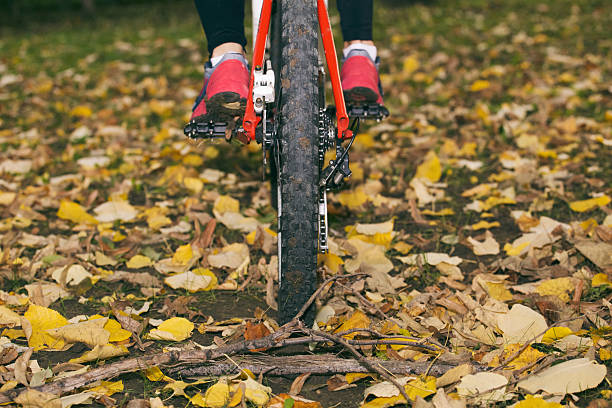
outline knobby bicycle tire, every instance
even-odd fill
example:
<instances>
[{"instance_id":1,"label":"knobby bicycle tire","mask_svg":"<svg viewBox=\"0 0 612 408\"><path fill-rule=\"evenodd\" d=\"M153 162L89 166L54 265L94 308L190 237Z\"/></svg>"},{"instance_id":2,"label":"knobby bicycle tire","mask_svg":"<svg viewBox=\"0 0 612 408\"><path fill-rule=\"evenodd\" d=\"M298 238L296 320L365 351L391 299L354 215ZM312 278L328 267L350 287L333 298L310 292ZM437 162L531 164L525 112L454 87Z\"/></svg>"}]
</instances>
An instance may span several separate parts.
<instances>
[{"instance_id":1,"label":"knobby bicycle tire","mask_svg":"<svg viewBox=\"0 0 612 408\"><path fill-rule=\"evenodd\" d=\"M319 97L317 81L318 75L318 30L316 0L283 0L281 10L282 33L281 38L281 67L280 78L281 86L279 142L281 204L279 222L280 268L280 280L278 300L279 320L282 324L294 317L316 289L317 283L318 220L318 181L319 177L318 154L318 119ZM314 318L314 307L303 316L309 325Z\"/></svg>"}]
</instances>

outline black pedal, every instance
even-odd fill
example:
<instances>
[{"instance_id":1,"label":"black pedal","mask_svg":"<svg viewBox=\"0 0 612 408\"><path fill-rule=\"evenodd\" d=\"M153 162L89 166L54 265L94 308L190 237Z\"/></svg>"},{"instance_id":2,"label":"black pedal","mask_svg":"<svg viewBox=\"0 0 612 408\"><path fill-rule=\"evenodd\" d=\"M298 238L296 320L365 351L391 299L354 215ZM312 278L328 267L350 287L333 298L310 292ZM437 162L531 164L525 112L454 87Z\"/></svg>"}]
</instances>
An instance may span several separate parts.
<instances>
[{"instance_id":1,"label":"black pedal","mask_svg":"<svg viewBox=\"0 0 612 408\"><path fill-rule=\"evenodd\" d=\"M389 116L389 110L383 105L375 103L371 104L351 104L347 105L347 113L350 118L356 118L368 120L381 120L388 116Z\"/></svg>"},{"instance_id":2,"label":"black pedal","mask_svg":"<svg viewBox=\"0 0 612 408\"><path fill-rule=\"evenodd\" d=\"M192 139L203 139L222 138L226 138L228 128L227 123L223 122L203 121L196 121L192 120L184 126L184 134L188 137Z\"/></svg>"}]
</instances>

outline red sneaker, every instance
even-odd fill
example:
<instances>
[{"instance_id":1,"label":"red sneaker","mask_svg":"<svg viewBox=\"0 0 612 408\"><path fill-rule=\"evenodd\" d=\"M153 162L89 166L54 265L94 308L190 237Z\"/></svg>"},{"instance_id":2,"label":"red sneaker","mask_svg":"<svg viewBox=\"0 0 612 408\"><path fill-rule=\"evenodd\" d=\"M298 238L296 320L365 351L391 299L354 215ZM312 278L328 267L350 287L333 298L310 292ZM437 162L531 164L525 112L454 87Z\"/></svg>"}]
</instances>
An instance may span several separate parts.
<instances>
[{"instance_id":1,"label":"red sneaker","mask_svg":"<svg viewBox=\"0 0 612 408\"><path fill-rule=\"evenodd\" d=\"M206 120L225 122L231 120L238 116L242 116L245 110L250 78L246 58L241 53L225 53L218 64L213 67L209 60L205 65L204 85L195 102L191 119L201 120L203 115Z\"/></svg>"},{"instance_id":2,"label":"red sneaker","mask_svg":"<svg viewBox=\"0 0 612 408\"><path fill-rule=\"evenodd\" d=\"M340 75L344 94L346 102L350 104L361 104L374 103L383 104L382 94L382 90L378 73L379 57L373 62L367 51L358 49L353 49L343 61Z\"/></svg>"}]
</instances>

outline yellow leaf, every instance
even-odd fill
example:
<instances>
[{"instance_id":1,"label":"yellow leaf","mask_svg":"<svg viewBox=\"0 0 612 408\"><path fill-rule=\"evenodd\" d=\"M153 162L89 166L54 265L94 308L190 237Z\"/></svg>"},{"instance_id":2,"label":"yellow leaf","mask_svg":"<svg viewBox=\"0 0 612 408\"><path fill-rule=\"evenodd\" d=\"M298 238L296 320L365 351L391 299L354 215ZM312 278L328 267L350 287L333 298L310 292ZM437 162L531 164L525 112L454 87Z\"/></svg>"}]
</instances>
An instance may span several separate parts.
<instances>
[{"instance_id":1,"label":"yellow leaf","mask_svg":"<svg viewBox=\"0 0 612 408\"><path fill-rule=\"evenodd\" d=\"M342 332L350 329L359 328L368 328L370 323L370 319L362 312L359 310L355 310L351 316L336 330L336 333ZM358 333L354 332L344 335L343 337L350 339L354 338Z\"/></svg>"},{"instance_id":2,"label":"yellow leaf","mask_svg":"<svg viewBox=\"0 0 612 408\"><path fill-rule=\"evenodd\" d=\"M507 369L517 370L527 366L533 363L546 355L530 346L523 351L515 358L508 363ZM520 350L523 345L516 343L514 344L509 344L504 347L504 360L510 357Z\"/></svg>"},{"instance_id":3,"label":"yellow leaf","mask_svg":"<svg viewBox=\"0 0 612 408\"><path fill-rule=\"evenodd\" d=\"M594 228L598 226L598 224L596 220L592 218L590 218L580 223L580 227L586 232L588 232L592 230Z\"/></svg>"},{"instance_id":4,"label":"yellow leaf","mask_svg":"<svg viewBox=\"0 0 612 408\"><path fill-rule=\"evenodd\" d=\"M366 203L369 199L364 190L362 186L357 186L354 190L350 190L344 191L336 195L337 200L344 206L352 210L359 209L362 205Z\"/></svg>"},{"instance_id":5,"label":"yellow leaf","mask_svg":"<svg viewBox=\"0 0 612 408\"><path fill-rule=\"evenodd\" d=\"M213 210L219 213L219 214L223 214L227 212L239 212L240 205L238 200L226 195L223 195L218 197L215 201L214 205Z\"/></svg>"},{"instance_id":6,"label":"yellow leaf","mask_svg":"<svg viewBox=\"0 0 612 408\"><path fill-rule=\"evenodd\" d=\"M271 388L264 386L256 381L250 377L249 377L239 383L242 385L243 384L245 388L245 398L250 402L254 404L259 407L263 406L267 403L270 398Z\"/></svg>"},{"instance_id":7,"label":"yellow leaf","mask_svg":"<svg viewBox=\"0 0 612 408\"><path fill-rule=\"evenodd\" d=\"M507 254L509 256L518 256L526 247L530 245L530 242L524 242L514 247L511 244L507 243L504 246L504 250Z\"/></svg>"},{"instance_id":8,"label":"yellow leaf","mask_svg":"<svg viewBox=\"0 0 612 408\"><path fill-rule=\"evenodd\" d=\"M213 159L217 158L219 154L219 150L213 146L208 146L204 151L204 153L203 153L206 158Z\"/></svg>"},{"instance_id":9,"label":"yellow leaf","mask_svg":"<svg viewBox=\"0 0 612 408\"><path fill-rule=\"evenodd\" d=\"M124 390L124 386L121 379L120 381L112 382L106 381L102 381L100 385L94 387L87 390L89 392L91 392L100 396L103 395L110 396L115 393L120 392Z\"/></svg>"},{"instance_id":10,"label":"yellow leaf","mask_svg":"<svg viewBox=\"0 0 612 408\"><path fill-rule=\"evenodd\" d=\"M172 258L172 263L179 265L187 265L194 255L190 244L186 244L179 247L175 253Z\"/></svg>"},{"instance_id":11,"label":"yellow leaf","mask_svg":"<svg viewBox=\"0 0 612 408\"><path fill-rule=\"evenodd\" d=\"M204 396L204 404L198 406L213 408L222 408L226 406L230 399L230 390L229 386L226 382L220 381L207 389ZM192 398L191 402L195 404Z\"/></svg>"},{"instance_id":12,"label":"yellow leaf","mask_svg":"<svg viewBox=\"0 0 612 408\"><path fill-rule=\"evenodd\" d=\"M476 92L486 89L490 87L490 82L487 80L477 80L472 83L472 84L469 91Z\"/></svg>"},{"instance_id":13,"label":"yellow leaf","mask_svg":"<svg viewBox=\"0 0 612 408\"><path fill-rule=\"evenodd\" d=\"M427 376L424 382L421 378L415 379L408 382L405 386L405 390L409 398L414 401L417 396L424 398L436 392L436 378L432 376Z\"/></svg>"},{"instance_id":14,"label":"yellow leaf","mask_svg":"<svg viewBox=\"0 0 612 408\"><path fill-rule=\"evenodd\" d=\"M525 399L521 401L514 405L514 408L562 408L563 406L562 404L555 402L549 402L545 400L538 396L538 397L531 395L526 395Z\"/></svg>"},{"instance_id":15,"label":"yellow leaf","mask_svg":"<svg viewBox=\"0 0 612 408\"><path fill-rule=\"evenodd\" d=\"M92 350L85 352L82 356L75 358L69 360L69 362L79 364L91 361L103 360L106 359L119 356L126 355L129 353L127 347L122 345L117 346L110 344L106 344L106 345L94 347Z\"/></svg>"},{"instance_id":16,"label":"yellow leaf","mask_svg":"<svg viewBox=\"0 0 612 408\"><path fill-rule=\"evenodd\" d=\"M493 196L486 199L482 206L482 210L486 211L496 206L506 204L516 204L516 201L510 198L506 197L495 197Z\"/></svg>"},{"instance_id":17,"label":"yellow leaf","mask_svg":"<svg viewBox=\"0 0 612 408\"><path fill-rule=\"evenodd\" d=\"M126 262L126 267L132 269L138 269L146 267L152 266L153 264L152 260L146 256L140 255L136 255L132 257Z\"/></svg>"},{"instance_id":18,"label":"yellow leaf","mask_svg":"<svg viewBox=\"0 0 612 408\"><path fill-rule=\"evenodd\" d=\"M567 277L552 279L543 282L536 288L536 292L543 296L550 295L556 296L560 299L565 302L569 302L570 299L569 292L572 292L576 288L571 278Z\"/></svg>"},{"instance_id":19,"label":"yellow leaf","mask_svg":"<svg viewBox=\"0 0 612 408\"><path fill-rule=\"evenodd\" d=\"M210 406L206 404L206 401L204 397L201 393L196 393L193 397L189 398L191 404L195 406L202 407L208 407ZM186 395L183 393L181 394L175 394L178 395ZM222 407L226 405L221 405Z\"/></svg>"},{"instance_id":20,"label":"yellow leaf","mask_svg":"<svg viewBox=\"0 0 612 408\"><path fill-rule=\"evenodd\" d=\"M100 346L107 344L111 334L103 328L109 318L99 318L66 325L52 329L47 329L46 333L51 336L66 343L85 343L91 347Z\"/></svg>"},{"instance_id":21,"label":"yellow leaf","mask_svg":"<svg viewBox=\"0 0 612 408\"><path fill-rule=\"evenodd\" d=\"M166 208L156 207L148 209L144 212L147 218L147 223L149 227L153 230L158 230L162 227L170 224L173 222L169 218L165 216L165 215L168 210Z\"/></svg>"},{"instance_id":22,"label":"yellow leaf","mask_svg":"<svg viewBox=\"0 0 612 408\"><path fill-rule=\"evenodd\" d=\"M514 299L511 293L505 286L502 282L494 282L486 281L486 289L488 294L493 298L500 301L506 301Z\"/></svg>"},{"instance_id":23,"label":"yellow leaf","mask_svg":"<svg viewBox=\"0 0 612 408\"><path fill-rule=\"evenodd\" d=\"M173 317L167 320L166 320L159 325L157 329L153 329L149 332L148 337L155 340L182 341L190 337L195 325L185 318L179 317Z\"/></svg>"},{"instance_id":24,"label":"yellow leaf","mask_svg":"<svg viewBox=\"0 0 612 408\"><path fill-rule=\"evenodd\" d=\"M347 239L354 238L358 239L362 241L374 244L383 246L388 249L393 239L392 232L384 233L377 233L373 235L368 235L360 234L356 233L354 229L347 234Z\"/></svg>"},{"instance_id":25,"label":"yellow leaf","mask_svg":"<svg viewBox=\"0 0 612 408\"><path fill-rule=\"evenodd\" d=\"M146 369L144 372L148 380L156 382L159 381L173 382L174 380L171 378L163 374L159 367L153 367Z\"/></svg>"},{"instance_id":26,"label":"yellow leaf","mask_svg":"<svg viewBox=\"0 0 612 408\"><path fill-rule=\"evenodd\" d=\"M81 105L80 105L73 108L70 113L71 116L85 118L89 117L92 115L92 111L89 107Z\"/></svg>"},{"instance_id":27,"label":"yellow leaf","mask_svg":"<svg viewBox=\"0 0 612 408\"><path fill-rule=\"evenodd\" d=\"M590 199L580 201L576 201L569 203L571 209L576 212L584 212L589 211L597 207L605 206L610 203L611 199L608 195L602 195L602 196Z\"/></svg>"},{"instance_id":28,"label":"yellow leaf","mask_svg":"<svg viewBox=\"0 0 612 408\"><path fill-rule=\"evenodd\" d=\"M572 330L566 327L556 327L556 326L548 329L545 333L541 341L544 343L550 344L571 334L573 334Z\"/></svg>"},{"instance_id":29,"label":"yellow leaf","mask_svg":"<svg viewBox=\"0 0 612 408\"><path fill-rule=\"evenodd\" d=\"M398 395L390 397L382 397L376 398L361 405L360 408L384 408L393 407L406 402L402 395Z\"/></svg>"},{"instance_id":30,"label":"yellow leaf","mask_svg":"<svg viewBox=\"0 0 612 408\"><path fill-rule=\"evenodd\" d=\"M441 178L442 172L441 165L438 157L435 152L432 150L427 153L427 154L423 163L418 166L415 177L419 178L423 178L427 179L432 182L437 182Z\"/></svg>"},{"instance_id":31,"label":"yellow leaf","mask_svg":"<svg viewBox=\"0 0 612 408\"><path fill-rule=\"evenodd\" d=\"M365 373L348 373L345 375L345 379L348 384L350 384L359 380L360 379L365 378L372 375Z\"/></svg>"},{"instance_id":32,"label":"yellow leaf","mask_svg":"<svg viewBox=\"0 0 612 408\"><path fill-rule=\"evenodd\" d=\"M47 330L61 327L67 325L68 321L59 313L51 309L37 305L31 304L23 316L29 323L31 327L28 328L24 327L28 340L28 345L36 351L46 348L59 349L64 348L64 341L61 339L57 339L48 333Z\"/></svg>"},{"instance_id":33,"label":"yellow leaf","mask_svg":"<svg viewBox=\"0 0 612 408\"><path fill-rule=\"evenodd\" d=\"M393 245L393 248L402 254L405 255L410 252L410 251L413 247L413 246L403 241L400 241Z\"/></svg>"},{"instance_id":34,"label":"yellow leaf","mask_svg":"<svg viewBox=\"0 0 612 408\"><path fill-rule=\"evenodd\" d=\"M87 213L83 207L76 203L71 201L66 200L62 200L59 207L57 214L59 218L69 220L81 224L97 224L98 222L94 217Z\"/></svg>"},{"instance_id":35,"label":"yellow leaf","mask_svg":"<svg viewBox=\"0 0 612 408\"><path fill-rule=\"evenodd\" d=\"M186 177L183 179L183 183L186 188L196 194L199 194L202 190L204 186L204 184L199 178L193 177Z\"/></svg>"},{"instance_id":36,"label":"yellow leaf","mask_svg":"<svg viewBox=\"0 0 612 408\"><path fill-rule=\"evenodd\" d=\"M476 106L475 111L476 115L481 119L486 126L490 125L491 122L490 117L490 113L488 105L487 105L483 103L478 103Z\"/></svg>"},{"instance_id":37,"label":"yellow leaf","mask_svg":"<svg viewBox=\"0 0 612 408\"><path fill-rule=\"evenodd\" d=\"M245 239L248 245L254 245L257 233L257 230L253 230L247 235Z\"/></svg>"},{"instance_id":38,"label":"yellow leaf","mask_svg":"<svg viewBox=\"0 0 612 408\"><path fill-rule=\"evenodd\" d=\"M184 165L189 165L195 167L197 167L203 164L203 158L198 154L188 154L188 155L184 157L182 161Z\"/></svg>"},{"instance_id":39,"label":"yellow leaf","mask_svg":"<svg viewBox=\"0 0 612 408\"><path fill-rule=\"evenodd\" d=\"M104 326L104 329L110 333L109 342L119 342L127 340L131 337L132 333L129 331L122 328L120 323L110 318Z\"/></svg>"},{"instance_id":40,"label":"yellow leaf","mask_svg":"<svg viewBox=\"0 0 612 408\"><path fill-rule=\"evenodd\" d=\"M15 339L23 337L24 339L26 336L24 330L20 329L4 329L1 335L10 339Z\"/></svg>"},{"instance_id":41,"label":"yellow leaf","mask_svg":"<svg viewBox=\"0 0 612 408\"><path fill-rule=\"evenodd\" d=\"M447 208L436 211L434 211L427 209L426 209L420 212L424 215L437 216L446 216L455 215L454 211L450 208Z\"/></svg>"},{"instance_id":42,"label":"yellow leaf","mask_svg":"<svg viewBox=\"0 0 612 408\"><path fill-rule=\"evenodd\" d=\"M159 116L164 117L170 117L172 114L172 110L175 104L174 100L161 100L153 99L149 101L149 106L152 112L153 112Z\"/></svg>"},{"instance_id":43,"label":"yellow leaf","mask_svg":"<svg viewBox=\"0 0 612 408\"><path fill-rule=\"evenodd\" d=\"M612 282L610 282L607 275L603 273L597 273L592 279L591 286L594 287L605 285L612 286Z\"/></svg>"},{"instance_id":44,"label":"yellow leaf","mask_svg":"<svg viewBox=\"0 0 612 408\"><path fill-rule=\"evenodd\" d=\"M170 134L168 128L163 128L154 136L153 141L154 143L158 143L158 144L162 142L170 137Z\"/></svg>"},{"instance_id":45,"label":"yellow leaf","mask_svg":"<svg viewBox=\"0 0 612 408\"><path fill-rule=\"evenodd\" d=\"M496 221L492 222L488 222L488 221L483 220L476 223L474 224L470 227L474 230L483 229L488 229L501 226L500 225L500 223Z\"/></svg>"},{"instance_id":46,"label":"yellow leaf","mask_svg":"<svg viewBox=\"0 0 612 408\"><path fill-rule=\"evenodd\" d=\"M414 57L416 56L411 55L411 56L406 57L403 62L403 72L407 74L408 75L410 75L418 69L420 65L418 60Z\"/></svg>"},{"instance_id":47,"label":"yellow leaf","mask_svg":"<svg viewBox=\"0 0 612 408\"><path fill-rule=\"evenodd\" d=\"M344 265L344 261L339 256L332 253L328 253L326 254L320 254L318 259L319 263L323 263L333 274L337 274L339 271L340 265Z\"/></svg>"},{"instance_id":48,"label":"yellow leaf","mask_svg":"<svg viewBox=\"0 0 612 408\"><path fill-rule=\"evenodd\" d=\"M602 361L604 361L612 359L612 352L608 349L603 348L599 349L599 356Z\"/></svg>"}]
</instances>

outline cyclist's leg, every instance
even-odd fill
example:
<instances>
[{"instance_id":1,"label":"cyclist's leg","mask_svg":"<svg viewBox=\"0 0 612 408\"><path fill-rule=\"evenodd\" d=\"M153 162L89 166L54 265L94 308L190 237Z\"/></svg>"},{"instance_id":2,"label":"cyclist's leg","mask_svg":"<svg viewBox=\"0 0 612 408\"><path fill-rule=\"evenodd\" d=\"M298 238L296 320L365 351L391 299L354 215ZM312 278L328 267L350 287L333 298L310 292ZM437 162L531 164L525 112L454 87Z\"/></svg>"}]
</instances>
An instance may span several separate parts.
<instances>
[{"instance_id":1,"label":"cyclist's leg","mask_svg":"<svg viewBox=\"0 0 612 408\"><path fill-rule=\"evenodd\" d=\"M241 52L247 43L244 31L244 25L245 5L244 0L195 0L195 4L207 39L209 55L213 56L215 48L226 45L228 43L236 44L241 47L239 50L232 49L233 52Z\"/></svg>"},{"instance_id":2,"label":"cyclist's leg","mask_svg":"<svg viewBox=\"0 0 612 408\"><path fill-rule=\"evenodd\" d=\"M342 84L346 99L348 103L371 103L376 102L382 104L382 93L378 73L378 63L377 50L374 44L372 34L373 0L336 0L341 19L341 27L344 41L343 62L341 73Z\"/></svg>"},{"instance_id":3,"label":"cyclist's leg","mask_svg":"<svg viewBox=\"0 0 612 408\"><path fill-rule=\"evenodd\" d=\"M210 59L205 65L204 83L200 94L196 100L193 110L192 118L201 117L205 120L222 121L229 121L243 114L248 92L249 79L248 66L244 53L244 48L247 42L244 32L244 0L194 0L207 40Z\"/></svg>"}]
</instances>

